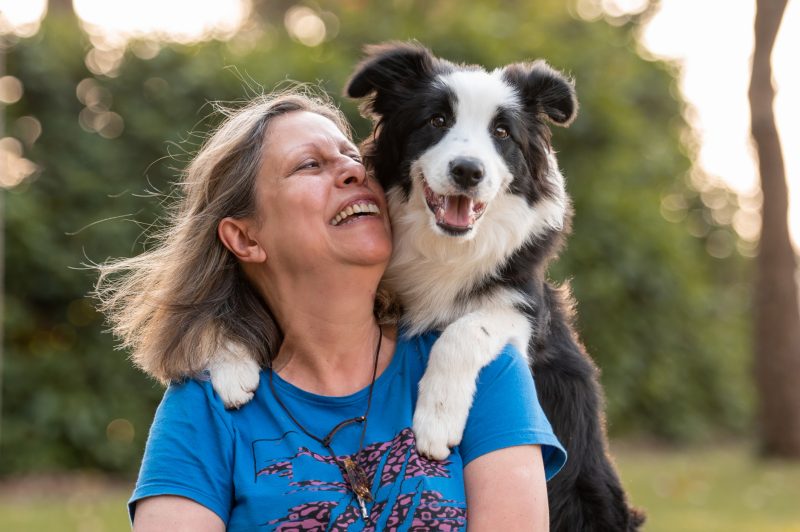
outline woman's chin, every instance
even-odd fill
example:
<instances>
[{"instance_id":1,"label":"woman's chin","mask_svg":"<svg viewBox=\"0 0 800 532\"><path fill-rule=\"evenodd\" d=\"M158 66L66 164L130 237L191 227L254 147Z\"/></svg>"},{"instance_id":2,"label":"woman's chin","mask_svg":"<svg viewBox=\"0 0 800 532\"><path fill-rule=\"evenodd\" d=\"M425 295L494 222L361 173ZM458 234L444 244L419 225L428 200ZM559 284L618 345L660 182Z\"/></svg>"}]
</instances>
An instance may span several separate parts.
<instances>
[{"instance_id":1,"label":"woman's chin","mask_svg":"<svg viewBox=\"0 0 800 532\"><path fill-rule=\"evenodd\" d=\"M363 265L377 265L388 262L392 251L391 235L383 224L379 225L373 222L368 227L366 223L358 227L351 227L335 235L334 247L339 255L344 256L347 261Z\"/></svg>"},{"instance_id":2,"label":"woman's chin","mask_svg":"<svg viewBox=\"0 0 800 532\"><path fill-rule=\"evenodd\" d=\"M392 250L390 242L384 239L379 241L372 241L360 242L357 246L342 250L344 253L344 258L347 263L363 266L372 266L386 268L390 259Z\"/></svg>"}]
</instances>

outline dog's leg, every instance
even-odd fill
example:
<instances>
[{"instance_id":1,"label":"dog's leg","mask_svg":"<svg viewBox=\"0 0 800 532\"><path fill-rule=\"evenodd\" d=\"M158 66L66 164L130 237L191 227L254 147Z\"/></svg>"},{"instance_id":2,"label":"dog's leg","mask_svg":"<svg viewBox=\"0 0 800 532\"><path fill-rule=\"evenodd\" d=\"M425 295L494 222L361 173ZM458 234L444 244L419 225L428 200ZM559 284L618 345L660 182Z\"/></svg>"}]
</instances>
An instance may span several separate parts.
<instances>
[{"instance_id":1,"label":"dog's leg","mask_svg":"<svg viewBox=\"0 0 800 532\"><path fill-rule=\"evenodd\" d=\"M213 388L222 400L226 408L238 408L251 400L259 384L260 378L260 368L258 364L242 345L229 341L220 348L210 360L208 367Z\"/></svg>"},{"instance_id":2,"label":"dog's leg","mask_svg":"<svg viewBox=\"0 0 800 532\"><path fill-rule=\"evenodd\" d=\"M419 453L435 460L444 460L450 453L449 448L460 443L476 388L476 379L481 369L497 356L506 344L513 343L521 353L525 353L530 333L529 321L524 315L512 307L488 307L465 315L447 327L432 348L426 371L419 383L419 392L413 420L413 427Z\"/></svg>"}]
</instances>

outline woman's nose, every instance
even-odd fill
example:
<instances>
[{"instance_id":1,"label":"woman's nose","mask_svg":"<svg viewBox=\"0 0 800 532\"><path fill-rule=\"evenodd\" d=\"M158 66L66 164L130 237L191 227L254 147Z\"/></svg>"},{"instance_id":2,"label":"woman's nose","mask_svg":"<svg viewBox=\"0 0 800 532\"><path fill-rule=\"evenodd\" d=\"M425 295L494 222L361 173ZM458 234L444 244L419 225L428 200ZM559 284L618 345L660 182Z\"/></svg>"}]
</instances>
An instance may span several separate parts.
<instances>
[{"instance_id":1,"label":"woman's nose","mask_svg":"<svg viewBox=\"0 0 800 532\"><path fill-rule=\"evenodd\" d=\"M339 186L358 185L363 184L366 179L366 170L363 164L347 157L348 160L343 162L337 177L337 185Z\"/></svg>"}]
</instances>

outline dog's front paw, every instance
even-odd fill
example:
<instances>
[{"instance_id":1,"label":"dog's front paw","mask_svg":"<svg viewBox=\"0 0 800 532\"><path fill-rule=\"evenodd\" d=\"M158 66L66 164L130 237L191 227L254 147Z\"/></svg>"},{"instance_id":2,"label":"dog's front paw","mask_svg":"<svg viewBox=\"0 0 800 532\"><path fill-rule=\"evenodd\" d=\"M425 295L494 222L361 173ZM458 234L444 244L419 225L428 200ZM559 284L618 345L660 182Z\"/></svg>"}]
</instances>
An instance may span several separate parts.
<instances>
[{"instance_id":1,"label":"dog's front paw","mask_svg":"<svg viewBox=\"0 0 800 532\"><path fill-rule=\"evenodd\" d=\"M210 375L213 388L224 404L225 408L238 408L250 401L259 385L260 377L260 368L257 362L248 356L243 357L224 357L220 360L212 363L209 367Z\"/></svg>"},{"instance_id":2,"label":"dog's front paw","mask_svg":"<svg viewBox=\"0 0 800 532\"><path fill-rule=\"evenodd\" d=\"M419 408L414 416L413 427L413 431L415 435L417 452L424 457L435 460L445 460L450 454L450 435L447 430L432 417L427 416L425 413L420 413Z\"/></svg>"},{"instance_id":3,"label":"dog's front paw","mask_svg":"<svg viewBox=\"0 0 800 532\"><path fill-rule=\"evenodd\" d=\"M444 460L450 455L450 448L458 445L461 441L472 400L474 385L456 386L453 380L439 379L434 375L426 374L420 381L418 398L413 419L413 429L419 454L434 460Z\"/></svg>"}]
</instances>

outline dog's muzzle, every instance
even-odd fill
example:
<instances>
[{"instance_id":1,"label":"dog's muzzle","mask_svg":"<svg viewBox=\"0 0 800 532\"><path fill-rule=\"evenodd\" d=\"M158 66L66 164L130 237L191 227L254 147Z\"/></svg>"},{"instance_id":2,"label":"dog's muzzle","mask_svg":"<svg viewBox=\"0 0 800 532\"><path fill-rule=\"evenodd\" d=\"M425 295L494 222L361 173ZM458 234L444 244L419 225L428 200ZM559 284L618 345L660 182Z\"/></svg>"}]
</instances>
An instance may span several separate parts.
<instances>
[{"instance_id":1,"label":"dog's muzzle","mask_svg":"<svg viewBox=\"0 0 800 532\"><path fill-rule=\"evenodd\" d=\"M435 193L424 180L422 181L426 203L436 219L436 224L448 234L455 236L463 236L471 231L475 223L485 211L486 203L476 201L468 195L440 195ZM472 177L464 179L475 179Z\"/></svg>"}]
</instances>

